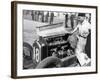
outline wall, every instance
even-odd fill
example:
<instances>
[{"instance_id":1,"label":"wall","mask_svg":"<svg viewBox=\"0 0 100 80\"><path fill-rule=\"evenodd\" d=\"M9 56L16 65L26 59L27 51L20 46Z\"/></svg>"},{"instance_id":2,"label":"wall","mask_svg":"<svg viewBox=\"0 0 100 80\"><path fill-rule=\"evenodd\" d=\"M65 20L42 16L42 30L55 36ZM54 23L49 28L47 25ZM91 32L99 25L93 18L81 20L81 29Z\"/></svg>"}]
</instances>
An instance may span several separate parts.
<instances>
[{"instance_id":1,"label":"wall","mask_svg":"<svg viewBox=\"0 0 100 80\"><path fill-rule=\"evenodd\" d=\"M11 64L11 10L10 12L11 8L10 9L11 5L11 0L0 0L0 80L14 80L10 78L10 72L11 68L10 70L11 66L10 66ZM38 78L34 78L34 80L48 80L46 79L51 80L70 80L68 79L73 80L100 80L99 75L100 77L100 69L99 69L99 73L97 74L80 75L68 76L52 77ZM100 9L99 3L100 1L98 0L29 0L32 1L42 2L61 3L72 4L87 5L97 5L98 7L98 9ZM98 48L100 47L100 45L99 47L100 42L98 42ZM100 37L98 36L98 41L100 41ZM33 78L29 78L31 79L27 79L29 80L33 80ZM99 21L98 22L100 21L100 17L98 16ZM100 57L100 54L98 54L98 57ZM98 64L100 61L100 58L98 61ZM99 34L100 34L100 32L98 31L98 35ZM100 64L97 65L99 66L97 67L100 67ZM99 10L98 14L100 13L100 12ZM99 30L100 30L99 27L98 28L98 30ZM25 1L27 0L23 0ZM99 26L100 24L98 25Z\"/></svg>"}]
</instances>

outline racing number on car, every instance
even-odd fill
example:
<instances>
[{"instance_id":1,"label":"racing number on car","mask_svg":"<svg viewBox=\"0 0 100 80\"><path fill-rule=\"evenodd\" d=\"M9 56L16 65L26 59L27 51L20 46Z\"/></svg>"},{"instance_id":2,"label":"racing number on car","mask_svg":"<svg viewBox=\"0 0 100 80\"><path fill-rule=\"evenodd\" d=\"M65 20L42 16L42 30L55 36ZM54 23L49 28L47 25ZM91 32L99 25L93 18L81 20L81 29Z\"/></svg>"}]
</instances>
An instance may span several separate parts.
<instances>
[{"instance_id":1,"label":"racing number on car","mask_svg":"<svg viewBox=\"0 0 100 80\"><path fill-rule=\"evenodd\" d=\"M40 54L39 48L33 47L34 51L34 57L33 55L34 59L35 60L37 61L35 62L39 62L39 56L40 58L39 52Z\"/></svg>"}]
</instances>

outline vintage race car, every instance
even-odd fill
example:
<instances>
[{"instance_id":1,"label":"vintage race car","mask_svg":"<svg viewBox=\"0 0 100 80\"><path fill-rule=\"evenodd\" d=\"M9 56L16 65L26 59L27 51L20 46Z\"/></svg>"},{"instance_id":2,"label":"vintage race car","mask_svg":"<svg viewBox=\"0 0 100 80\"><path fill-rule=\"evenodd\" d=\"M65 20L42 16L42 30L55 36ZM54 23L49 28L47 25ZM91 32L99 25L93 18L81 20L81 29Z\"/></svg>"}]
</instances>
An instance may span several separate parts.
<instances>
[{"instance_id":1,"label":"vintage race car","mask_svg":"<svg viewBox=\"0 0 100 80\"><path fill-rule=\"evenodd\" d=\"M28 50L30 50L30 54L32 61L35 66L34 68L47 68L58 67L62 67L75 66L77 63L77 59L74 53L74 51L71 47L69 41L68 43L68 38L70 34L71 36L70 30L72 29L67 30L69 29L65 29L65 26L64 28L63 23L58 23L54 24L42 26L37 27L37 33L39 37L37 40L35 40L32 46L32 47L27 46L31 49Z\"/></svg>"}]
</instances>

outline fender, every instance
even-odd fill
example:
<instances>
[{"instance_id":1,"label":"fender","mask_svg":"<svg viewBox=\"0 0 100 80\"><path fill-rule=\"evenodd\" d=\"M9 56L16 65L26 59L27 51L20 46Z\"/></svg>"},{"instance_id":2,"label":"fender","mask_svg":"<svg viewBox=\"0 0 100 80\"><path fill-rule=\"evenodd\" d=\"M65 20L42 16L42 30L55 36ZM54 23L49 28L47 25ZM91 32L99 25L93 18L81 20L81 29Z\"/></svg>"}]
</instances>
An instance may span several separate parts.
<instances>
[{"instance_id":1,"label":"fender","mask_svg":"<svg viewBox=\"0 0 100 80\"><path fill-rule=\"evenodd\" d=\"M51 57L48 57L43 60L38 64L36 68L49 68L50 66L55 67L61 67L62 65L62 61L58 58L53 56L49 56ZM53 63L54 66L52 66Z\"/></svg>"}]
</instances>

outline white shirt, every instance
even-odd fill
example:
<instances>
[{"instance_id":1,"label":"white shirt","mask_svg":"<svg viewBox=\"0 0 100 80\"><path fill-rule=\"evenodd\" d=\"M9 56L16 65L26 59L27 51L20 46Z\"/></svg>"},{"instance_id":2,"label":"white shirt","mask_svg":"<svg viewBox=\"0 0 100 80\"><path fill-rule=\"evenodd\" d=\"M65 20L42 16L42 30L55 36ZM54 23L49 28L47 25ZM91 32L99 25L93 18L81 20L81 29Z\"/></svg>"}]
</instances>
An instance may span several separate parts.
<instances>
[{"instance_id":1,"label":"white shirt","mask_svg":"<svg viewBox=\"0 0 100 80\"><path fill-rule=\"evenodd\" d=\"M82 24L78 24L77 26L79 30L79 34L82 36L87 37L89 33L89 30L91 26L91 24L85 19Z\"/></svg>"}]
</instances>

